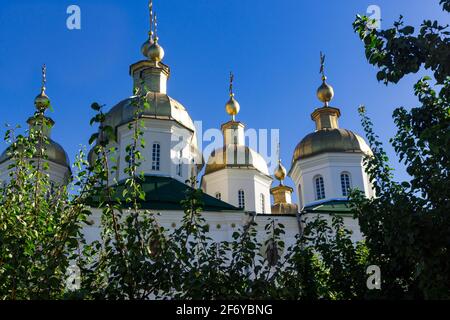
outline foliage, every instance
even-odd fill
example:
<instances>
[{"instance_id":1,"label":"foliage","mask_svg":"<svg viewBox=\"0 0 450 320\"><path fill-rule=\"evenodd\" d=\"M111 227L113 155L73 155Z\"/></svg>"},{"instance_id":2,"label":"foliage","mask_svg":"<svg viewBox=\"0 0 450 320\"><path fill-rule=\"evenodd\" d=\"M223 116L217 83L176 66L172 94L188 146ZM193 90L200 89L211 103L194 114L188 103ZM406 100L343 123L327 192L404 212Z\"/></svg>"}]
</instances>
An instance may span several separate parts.
<instances>
[{"instance_id":1,"label":"foliage","mask_svg":"<svg viewBox=\"0 0 450 320\"><path fill-rule=\"evenodd\" d=\"M74 166L74 171L68 185L57 184L50 179L46 145L49 141L44 126L49 122L42 112L35 114L34 124L25 136L14 136L15 130L8 131L6 137L10 143L9 154L11 158L10 178L1 189L0 199L0 295L2 299L266 299L353 299L365 295L365 281L366 255L363 242L354 247L349 233L344 227L342 217L334 216L331 224L319 217L305 224L304 232L297 235L296 243L287 248L284 240L285 228L276 217L269 220L262 234L258 234L257 216L248 215L246 223L232 235L231 241L216 242L211 238L210 227L202 213L202 191L196 188L197 182L194 176L186 185L186 200L182 202L184 214L177 228L169 230L159 224L159 214L141 209L140 202L146 199L142 187L143 175L139 168L142 162L145 145L141 115L143 110L149 107L145 91L137 91L131 105L134 111L134 120L127 126L132 135L131 143L126 146L125 167L121 173L125 177L123 181L116 181L119 160L114 129L106 124L103 107L95 102L91 107L96 113L90 123L99 125L99 131L91 137L91 143L96 142L87 161L82 151ZM80 269L80 288L70 286L69 265L74 265ZM84 232L91 226L100 228L99 238L93 241L84 238Z\"/></svg>"},{"instance_id":2,"label":"foliage","mask_svg":"<svg viewBox=\"0 0 450 320\"><path fill-rule=\"evenodd\" d=\"M416 36L414 26L404 26L402 16L393 28L379 31L368 28L369 18L358 16L354 24L355 31L364 42L367 60L380 69L376 77L386 83L396 83L408 74L418 72L422 67L433 72L435 85L430 84L432 78L424 77L418 81L414 87L414 93L418 99L420 106L408 110L402 106L393 112L393 118L397 128L397 134L390 141L411 179L400 183L394 182L386 153L373 130L373 125L367 115L364 107L360 108L363 126L374 154L364 160L368 173L373 182L377 197L369 200L357 193L352 194L353 204L360 222L361 229L366 237L370 263L380 266L382 273L382 289L379 296L386 298L420 298L433 299L450 297L450 207L449 203L450 191L449 169L450 141L450 54L449 33L447 26L442 26L436 21L425 20ZM450 1L441 0L444 10L450 12Z\"/></svg>"},{"instance_id":3,"label":"foliage","mask_svg":"<svg viewBox=\"0 0 450 320\"><path fill-rule=\"evenodd\" d=\"M85 220L87 212L83 202L83 193L72 197L67 191L67 186L56 186L50 180L47 172L48 166L45 156L46 147L49 142L47 136L43 133L51 124L42 112L37 112L31 120L36 124L30 128L27 135L16 135L16 128L7 130L5 138L10 144L8 155L12 160L9 169L10 182L3 185L0 194L0 299L51 299L63 297L65 291L67 276L66 271L79 246L81 226ZM81 176L83 172L77 172Z\"/></svg>"}]
</instances>

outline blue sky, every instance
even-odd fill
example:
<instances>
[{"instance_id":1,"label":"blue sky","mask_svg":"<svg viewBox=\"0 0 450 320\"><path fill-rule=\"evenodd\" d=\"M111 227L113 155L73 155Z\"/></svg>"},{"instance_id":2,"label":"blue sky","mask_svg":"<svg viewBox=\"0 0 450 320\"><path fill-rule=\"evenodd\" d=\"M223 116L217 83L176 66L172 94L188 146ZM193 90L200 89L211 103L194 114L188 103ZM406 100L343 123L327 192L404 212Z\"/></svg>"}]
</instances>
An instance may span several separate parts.
<instances>
[{"instance_id":1,"label":"blue sky","mask_svg":"<svg viewBox=\"0 0 450 320\"><path fill-rule=\"evenodd\" d=\"M303 137L315 129L309 113L321 105L314 94L320 84L319 65L319 52L324 51L327 56L326 74L336 93L332 105L341 109L340 126L363 134L356 108L361 104L365 104L400 179L407 177L387 141L396 133L391 116L394 108L399 106L412 107L418 103L412 92L413 83L417 81L418 75L408 76L396 85L386 86L376 81L376 69L365 61L363 44L353 32L352 25L356 14L365 13L368 6L374 3L381 8L382 27L387 27L402 14L407 23L418 26L424 19L435 19L449 23L448 15L442 12L437 0L369 0L324 0L320 1L278 0L154 0L154 7L158 14L160 43L166 51L165 62L172 70L168 93L185 105L194 120L203 120L203 128L219 128L228 118L223 109L227 96L229 71L233 70L236 78L235 91L242 108L238 118L250 128L280 128L281 156L288 168L294 148ZM88 122L93 114L89 105L96 100L109 108L132 94L132 82L128 72L129 65L141 59L140 46L147 37L148 23L147 0L71 0L12 1L0 0L0 95L2 99L0 122L25 125L26 119L34 112L33 101L40 89L40 68L43 63L47 63L48 73L47 92L52 101L54 112L50 115L56 122L52 137L64 146L72 160L82 144L86 145L92 130ZM74 3L81 8L81 30L67 30L66 25L66 8Z\"/></svg>"}]
</instances>

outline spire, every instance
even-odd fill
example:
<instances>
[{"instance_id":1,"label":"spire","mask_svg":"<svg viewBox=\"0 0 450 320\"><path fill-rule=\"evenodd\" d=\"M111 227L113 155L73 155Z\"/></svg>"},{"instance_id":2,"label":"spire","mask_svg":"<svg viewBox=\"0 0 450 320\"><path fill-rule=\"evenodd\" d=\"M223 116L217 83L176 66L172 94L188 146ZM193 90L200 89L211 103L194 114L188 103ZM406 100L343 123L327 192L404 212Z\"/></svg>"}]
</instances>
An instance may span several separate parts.
<instances>
[{"instance_id":1,"label":"spire","mask_svg":"<svg viewBox=\"0 0 450 320\"><path fill-rule=\"evenodd\" d=\"M271 188L269 192L273 195L274 202L271 208L273 214L284 214L288 213L290 214L297 213L298 209L297 205L293 204L291 197L293 190L292 188L284 185L283 182L285 180L287 173L285 168L282 164L280 156L280 143L278 143L277 149L278 159L278 163L277 167L274 172L274 177L279 181L279 185Z\"/></svg>"},{"instance_id":2,"label":"spire","mask_svg":"<svg viewBox=\"0 0 450 320\"><path fill-rule=\"evenodd\" d=\"M141 47L141 51L145 58L135 63L130 66L130 74L133 79L133 93L137 87L142 90L146 89L153 92L165 94L167 93L167 81L170 76L170 68L162 62L165 54L164 50L158 42L159 40L157 26L158 28L157 18L153 6L153 1L150 0L148 4L149 17L149 27L148 38Z\"/></svg>"},{"instance_id":3,"label":"spire","mask_svg":"<svg viewBox=\"0 0 450 320\"><path fill-rule=\"evenodd\" d=\"M326 82L327 78L325 72L325 55L320 51L320 72L322 80L322 84L317 90L317 98L325 104L321 107L316 109L311 115L312 120L316 122L316 130L329 129L333 129L338 128L338 119L340 116L340 110L329 106L329 102L333 99L334 95L334 91L333 87Z\"/></svg>"},{"instance_id":4,"label":"spire","mask_svg":"<svg viewBox=\"0 0 450 320\"><path fill-rule=\"evenodd\" d=\"M280 144L279 142L277 147L278 161L278 165L274 172L274 175L277 180L279 180L279 185L282 186L283 186L283 182L286 177L287 172L286 171L285 167L282 164L282 162L280 156Z\"/></svg>"},{"instance_id":5,"label":"spire","mask_svg":"<svg viewBox=\"0 0 450 320\"><path fill-rule=\"evenodd\" d=\"M46 91L46 84L47 80L46 75L46 67L45 63L42 67L42 78L41 91L39 95L35 97L35 105L36 109L40 112L44 112L50 105L50 101L45 91Z\"/></svg>"},{"instance_id":6,"label":"spire","mask_svg":"<svg viewBox=\"0 0 450 320\"><path fill-rule=\"evenodd\" d=\"M232 121L235 121L235 116L239 113L240 109L240 105L234 97L235 96L233 91L234 75L231 71L230 73L230 78L229 93L230 97L226 105L226 112L232 117Z\"/></svg>"},{"instance_id":7,"label":"spire","mask_svg":"<svg viewBox=\"0 0 450 320\"><path fill-rule=\"evenodd\" d=\"M230 82L229 89L230 97L233 97L234 96L233 89L234 74L231 71L230 74Z\"/></svg>"},{"instance_id":8,"label":"spire","mask_svg":"<svg viewBox=\"0 0 450 320\"><path fill-rule=\"evenodd\" d=\"M322 85L318 88L317 92L317 96L319 100L323 102L325 107L328 107L329 102L333 99L334 95L334 90L332 86L326 83L327 78L325 74L325 56L321 51L320 53L320 60L321 64L320 68L320 72L322 76Z\"/></svg>"},{"instance_id":9,"label":"spire","mask_svg":"<svg viewBox=\"0 0 450 320\"><path fill-rule=\"evenodd\" d=\"M42 67L42 71L41 90L40 94L36 97L34 103L37 110L34 116L29 118L27 122L31 128L37 128L40 130L42 129L44 134L48 137L50 136L51 129L54 125L54 121L50 118L44 115L45 111L50 107L50 100L46 94L46 89L47 75L46 73L47 71L45 63ZM39 124L36 123L36 115L39 119L43 119L45 125Z\"/></svg>"},{"instance_id":10,"label":"spire","mask_svg":"<svg viewBox=\"0 0 450 320\"><path fill-rule=\"evenodd\" d=\"M154 31L153 30L154 25L153 14L153 1L151 0L149 0L149 14L150 18L149 23L150 28L149 33L149 40L153 40Z\"/></svg>"},{"instance_id":11,"label":"spire","mask_svg":"<svg viewBox=\"0 0 450 320\"><path fill-rule=\"evenodd\" d=\"M150 0L149 3L150 27L148 40L142 45L141 50L142 54L156 65L161 62L164 57L165 53L163 48L157 43L159 39L157 35L157 17L153 9L153 2L154 1Z\"/></svg>"},{"instance_id":12,"label":"spire","mask_svg":"<svg viewBox=\"0 0 450 320\"><path fill-rule=\"evenodd\" d=\"M158 31L157 29L158 25L157 20L157 16L155 12L154 19L154 23L153 27L154 33L154 38L156 42L159 39L157 35L157 31Z\"/></svg>"}]
</instances>

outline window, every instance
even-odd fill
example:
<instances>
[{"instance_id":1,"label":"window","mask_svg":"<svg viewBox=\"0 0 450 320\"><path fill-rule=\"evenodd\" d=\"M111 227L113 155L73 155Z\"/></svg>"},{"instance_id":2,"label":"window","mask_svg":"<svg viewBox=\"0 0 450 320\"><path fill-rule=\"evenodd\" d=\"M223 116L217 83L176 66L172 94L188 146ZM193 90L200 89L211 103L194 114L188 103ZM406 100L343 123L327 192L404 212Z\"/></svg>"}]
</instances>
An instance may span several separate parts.
<instances>
[{"instance_id":1,"label":"window","mask_svg":"<svg viewBox=\"0 0 450 320\"><path fill-rule=\"evenodd\" d=\"M342 195L346 197L348 197L350 192L349 192L351 188L350 178L350 174L346 172L342 172L340 177L341 179L341 183Z\"/></svg>"},{"instance_id":2,"label":"window","mask_svg":"<svg viewBox=\"0 0 450 320\"><path fill-rule=\"evenodd\" d=\"M244 189L243 191L242 189L238 191L238 205L240 209L244 209L245 207L245 196Z\"/></svg>"},{"instance_id":3,"label":"window","mask_svg":"<svg viewBox=\"0 0 450 320\"><path fill-rule=\"evenodd\" d=\"M215 195L216 199L221 200L221 193L219 192L218 191Z\"/></svg>"},{"instance_id":4,"label":"window","mask_svg":"<svg viewBox=\"0 0 450 320\"><path fill-rule=\"evenodd\" d=\"M157 171L161 170L160 169L160 144L158 143L154 143L152 149L152 170Z\"/></svg>"},{"instance_id":5,"label":"window","mask_svg":"<svg viewBox=\"0 0 450 320\"><path fill-rule=\"evenodd\" d=\"M315 190L316 196L316 200L320 200L325 198L325 191L324 184L324 180L322 176L317 176L314 178Z\"/></svg>"},{"instance_id":6,"label":"window","mask_svg":"<svg viewBox=\"0 0 450 320\"><path fill-rule=\"evenodd\" d=\"M182 168L183 156L183 152L181 149L179 152L179 164L177 166L177 174L178 176L182 176Z\"/></svg>"},{"instance_id":7,"label":"window","mask_svg":"<svg viewBox=\"0 0 450 320\"><path fill-rule=\"evenodd\" d=\"M261 209L261 213L263 213L264 215L265 211L265 199L264 194L261 193L260 196Z\"/></svg>"}]
</instances>

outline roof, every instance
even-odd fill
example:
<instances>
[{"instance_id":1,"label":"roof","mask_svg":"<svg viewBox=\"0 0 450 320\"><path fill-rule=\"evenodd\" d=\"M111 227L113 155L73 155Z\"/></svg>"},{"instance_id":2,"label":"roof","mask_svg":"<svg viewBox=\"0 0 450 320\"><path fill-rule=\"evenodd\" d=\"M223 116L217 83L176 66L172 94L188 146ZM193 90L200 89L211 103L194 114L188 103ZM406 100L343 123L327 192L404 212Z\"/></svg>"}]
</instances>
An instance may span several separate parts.
<instances>
[{"instance_id":1,"label":"roof","mask_svg":"<svg viewBox=\"0 0 450 320\"><path fill-rule=\"evenodd\" d=\"M59 164L70 169L70 161L68 155L64 149L60 144L49 138L47 138L47 142L44 145L46 160ZM0 164L5 162L11 159L10 150L9 146L0 156Z\"/></svg>"},{"instance_id":2,"label":"roof","mask_svg":"<svg viewBox=\"0 0 450 320\"><path fill-rule=\"evenodd\" d=\"M241 169L255 169L265 175L270 176L266 161L264 159L261 155L247 146L234 144L231 144L217 149L212 152L208 160L205 171L205 175L207 175L220 170L228 168Z\"/></svg>"},{"instance_id":3,"label":"roof","mask_svg":"<svg viewBox=\"0 0 450 320\"><path fill-rule=\"evenodd\" d=\"M143 191L145 192L145 201L140 201L140 205L142 209L153 210L183 210L181 203L186 197L186 192L193 188L175 179L169 177L151 176L145 176L144 181L142 184ZM242 210L227 203L217 199L207 194L203 193L203 211L213 211L217 212L226 211L242 211ZM124 188L124 180L115 187L116 194L120 199ZM95 207L99 204L94 197L89 204Z\"/></svg>"},{"instance_id":4,"label":"roof","mask_svg":"<svg viewBox=\"0 0 450 320\"><path fill-rule=\"evenodd\" d=\"M193 132L195 132L195 127L193 122L184 106L179 102L164 93L152 92L151 91L147 93L146 98L149 104L149 108L143 109L141 113L143 118L149 118L165 120L172 120L177 122ZM137 107L133 105L133 101L136 101L137 97L133 96L120 102L109 111L105 116L105 124L116 128L119 126L133 121Z\"/></svg>"},{"instance_id":5,"label":"roof","mask_svg":"<svg viewBox=\"0 0 450 320\"><path fill-rule=\"evenodd\" d=\"M306 206L302 211L302 213L323 213L334 214L332 213L341 214L352 214L352 210L349 204L349 200L339 200L333 199L335 200L330 200L323 202Z\"/></svg>"},{"instance_id":6,"label":"roof","mask_svg":"<svg viewBox=\"0 0 450 320\"><path fill-rule=\"evenodd\" d=\"M321 129L307 135L297 146L295 150L292 162L314 156L320 154L329 152L358 153L371 154L370 148L362 137L347 129L335 128L331 129L327 128L325 129Z\"/></svg>"}]
</instances>

